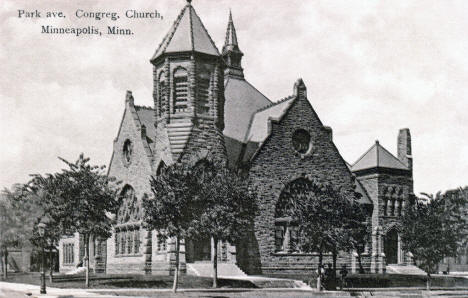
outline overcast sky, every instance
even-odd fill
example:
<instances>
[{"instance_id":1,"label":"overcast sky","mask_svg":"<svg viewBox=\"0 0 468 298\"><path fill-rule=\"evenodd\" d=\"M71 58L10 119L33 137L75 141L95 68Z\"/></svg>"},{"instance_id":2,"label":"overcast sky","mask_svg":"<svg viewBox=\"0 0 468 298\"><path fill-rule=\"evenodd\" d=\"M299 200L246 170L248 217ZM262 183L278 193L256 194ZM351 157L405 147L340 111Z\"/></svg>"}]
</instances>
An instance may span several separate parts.
<instances>
[{"instance_id":1,"label":"overcast sky","mask_svg":"<svg viewBox=\"0 0 468 298\"><path fill-rule=\"evenodd\" d=\"M415 192L434 192L468 184L468 1L420 1L370 0L366 1L240 0L194 0L193 5L218 47L222 47L230 7L233 14L241 50L245 53L243 64L247 79L273 101L292 94L292 87L297 78L302 77L308 88L308 98L324 124L333 127L335 144L348 163L353 163L377 140L395 155L398 129L410 127L413 141ZM0 4L0 66L0 138L0 187L8 187L17 182L27 182L29 174L52 172L63 167L57 156L74 161L82 151L96 164L108 164L124 107L125 90L132 90L137 104L152 105L152 69L149 60L186 1L181 0L103 1L60 1L2 0ZM106 32L106 25L132 28L134 36L81 36L40 34L42 25L82 27L95 26ZM121 17L118 21L79 19L73 16L77 10L118 12ZM123 16L128 9L143 11L159 11L165 19L128 19ZM18 9L42 11L42 19L18 18ZM64 11L66 19L45 19L45 11Z\"/></svg>"}]
</instances>

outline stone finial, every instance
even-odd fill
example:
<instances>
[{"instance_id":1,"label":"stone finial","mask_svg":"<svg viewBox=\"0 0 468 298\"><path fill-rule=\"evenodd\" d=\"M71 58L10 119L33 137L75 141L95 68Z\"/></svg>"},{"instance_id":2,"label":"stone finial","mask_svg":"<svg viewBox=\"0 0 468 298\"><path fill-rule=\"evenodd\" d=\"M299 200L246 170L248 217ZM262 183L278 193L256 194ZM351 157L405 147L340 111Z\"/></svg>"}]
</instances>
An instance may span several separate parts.
<instances>
[{"instance_id":1,"label":"stone finial","mask_svg":"<svg viewBox=\"0 0 468 298\"><path fill-rule=\"evenodd\" d=\"M303 78L299 78L295 83L293 93L294 91L294 96L298 96L306 98L307 96L307 89L302 79Z\"/></svg>"},{"instance_id":2,"label":"stone finial","mask_svg":"<svg viewBox=\"0 0 468 298\"><path fill-rule=\"evenodd\" d=\"M125 102L130 104L133 105L134 105L134 99L132 93L133 92L128 90L126 93L126 98Z\"/></svg>"}]
</instances>

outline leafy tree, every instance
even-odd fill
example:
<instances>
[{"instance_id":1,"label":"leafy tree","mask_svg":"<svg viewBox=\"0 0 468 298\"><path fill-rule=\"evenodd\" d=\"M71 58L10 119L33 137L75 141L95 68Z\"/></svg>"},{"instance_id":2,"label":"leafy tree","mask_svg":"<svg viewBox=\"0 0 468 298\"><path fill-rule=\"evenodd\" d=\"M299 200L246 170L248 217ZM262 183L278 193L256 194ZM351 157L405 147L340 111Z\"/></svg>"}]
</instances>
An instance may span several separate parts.
<instances>
[{"instance_id":1,"label":"leafy tree","mask_svg":"<svg viewBox=\"0 0 468 298\"><path fill-rule=\"evenodd\" d=\"M159 175L151 178L151 186L153 197L143 198L143 206L145 211L144 216L144 221L147 228L156 230L160 236L175 238L175 245L176 263L174 275L173 292L177 291L179 271L179 259L180 241L185 238L189 238L194 232L193 222L199 215L195 204L193 198L196 187L196 181L189 167L184 164L179 163L175 163L162 169Z\"/></svg>"},{"instance_id":2,"label":"leafy tree","mask_svg":"<svg viewBox=\"0 0 468 298\"><path fill-rule=\"evenodd\" d=\"M193 167L193 173L197 180L196 194L195 197L199 212L193 223L196 233L200 236L207 236L213 239L213 287L217 288L217 274L218 244L223 241L234 243L242 238L246 229L254 220L258 208L255 201L255 198L251 196L245 181L235 173L226 167L224 163L210 161L206 159L202 159Z\"/></svg>"},{"instance_id":3,"label":"leafy tree","mask_svg":"<svg viewBox=\"0 0 468 298\"><path fill-rule=\"evenodd\" d=\"M366 216L364 211L357 201L357 197L349 197L347 194L327 183L322 183L313 178L303 178L299 184L295 187L290 189L286 189L286 195L289 199L289 205L285 208L289 213L288 215L295 219L298 224L298 246L301 251L310 253L315 252L319 252L319 266L322 266L324 252L332 252L333 258L333 269L336 273L336 260L339 251L348 251L356 247L361 241L365 241L365 236L359 235L364 232L367 234L365 220Z\"/></svg>"},{"instance_id":4,"label":"leafy tree","mask_svg":"<svg viewBox=\"0 0 468 298\"><path fill-rule=\"evenodd\" d=\"M424 194L424 198L418 198L414 204L408 205L402 218L402 229L401 238L404 249L412 252L415 260L421 268L427 272L427 289L430 290L431 277L431 273L435 271L439 263L446 257L452 257L456 256L458 241L466 236L466 220L464 216L466 209L467 200L466 196L450 196L444 197L439 192L436 196Z\"/></svg>"},{"instance_id":5,"label":"leafy tree","mask_svg":"<svg viewBox=\"0 0 468 298\"><path fill-rule=\"evenodd\" d=\"M77 232L84 237L85 253L84 263L86 268L86 286L89 287L89 240L91 236L110 237L113 220L107 215L116 213L119 207L120 202L117 198L118 184L113 177L108 177L105 171L105 166L96 166L88 164L90 159L81 154L77 160L73 163L61 158L68 168L62 170L61 172L44 176L34 175L28 186L29 191L39 197L45 213L50 217L51 223L59 228L62 234L68 234Z\"/></svg>"},{"instance_id":6,"label":"leafy tree","mask_svg":"<svg viewBox=\"0 0 468 298\"><path fill-rule=\"evenodd\" d=\"M7 279L8 249L10 247L21 246L26 244L33 236L33 229L36 219L41 215L41 209L33 202L22 200L28 196L24 191L23 185L19 184L14 184L11 189L4 189L0 197L0 255L3 259L3 278Z\"/></svg>"}]
</instances>

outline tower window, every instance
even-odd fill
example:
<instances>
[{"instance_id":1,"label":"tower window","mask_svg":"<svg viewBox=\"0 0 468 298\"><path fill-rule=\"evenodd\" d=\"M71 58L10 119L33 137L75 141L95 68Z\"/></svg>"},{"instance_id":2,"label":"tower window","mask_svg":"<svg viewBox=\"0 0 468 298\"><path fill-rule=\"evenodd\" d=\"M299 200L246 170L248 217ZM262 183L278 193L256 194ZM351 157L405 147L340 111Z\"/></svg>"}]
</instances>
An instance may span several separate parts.
<instances>
[{"instance_id":1,"label":"tower window","mask_svg":"<svg viewBox=\"0 0 468 298\"><path fill-rule=\"evenodd\" d=\"M159 76L158 83L159 81L158 96L159 100L158 101L158 110L159 116L160 116L165 113L165 112L167 108L166 91L167 87L165 73L161 72Z\"/></svg>"},{"instance_id":2,"label":"tower window","mask_svg":"<svg viewBox=\"0 0 468 298\"><path fill-rule=\"evenodd\" d=\"M198 76L197 93L197 112L200 114L208 114L210 109L209 104L210 79L210 74L207 72L203 72Z\"/></svg>"},{"instance_id":3,"label":"tower window","mask_svg":"<svg viewBox=\"0 0 468 298\"><path fill-rule=\"evenodd\" d=\"M188 79L187 70L182 68L178 68L174 73L174 113L186 112L188 107Z\"/></svg>"}]
</instances>

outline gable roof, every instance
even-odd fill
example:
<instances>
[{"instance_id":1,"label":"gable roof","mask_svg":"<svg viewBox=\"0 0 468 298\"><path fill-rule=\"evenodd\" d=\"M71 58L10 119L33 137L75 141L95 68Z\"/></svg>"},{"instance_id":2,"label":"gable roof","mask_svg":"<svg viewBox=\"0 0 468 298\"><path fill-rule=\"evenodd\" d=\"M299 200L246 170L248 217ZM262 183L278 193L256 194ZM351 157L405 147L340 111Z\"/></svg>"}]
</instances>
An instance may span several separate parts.
<instances>
[{"instance_id":1,"label":"gable roof","mask_svg":"<svg viewBox=\"0 0 468 298\"><path fill-rule=\"evenodd\" d=\"M255 142L260 143L264 141L271 133L271 120L280 120L297 97L298 96L294 95L285 98L277 102L273 103L268 106L257 111L252 117L249 130L245 141Z\"/></svg>"},{"instance_id":2,"label":"gable roof","mask_svg":"<svg viewBox=\"0 0 468 298\"><path fill-rule=\"evenodd\" d=\"M249 124L253 115L260 109L271 104L271 101L247 81L241 78L228 77L225 83L225 104L224 108L225 114L225 124L224 135L244 143L249 127Z\"/></svg>"},{"instance_id":3,"label":"gable roof","mask_svg":"<svg viewBox=\"0 0 468 298\"><path fill-rule=\"evenodd\" d=\"M397 169L408 170L408 167L404 164L397 158L390 153L390 152L380 145L377 140L376 143L365 153L356 161L352 167L353 172L362 170L366 169L377 168L388 168Z\"/></svg>"},{"instance_id":4,"label":"gable roof","mask_svg":"<svg viewBox=\"0 0 468 298\"><path fill-rule=\"evenodd\" d=\"M155 121L155 110L150 107L143 106L139 106L135 105L135 109L137 113L140 123L145 126L147 139L149 138L151 142L153 142L155 138L156 134L156 129L154 125Z\"/></svg>"},{"instance_id":5,"label":"gable roof","mask_svg":"<svg viewBox=\"0 0 468 298\"><path fill-rule=\"evenodd\" d=\"M190 3L188 3L182 10L169 31L161 43L151 59L151 61L166 53L171 53L192 51L211 55L220 56L219 52L216 46L212 40L199 17Z\"/></svg>"}]
</instances>

